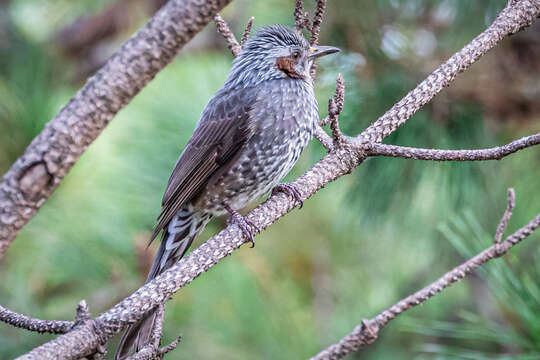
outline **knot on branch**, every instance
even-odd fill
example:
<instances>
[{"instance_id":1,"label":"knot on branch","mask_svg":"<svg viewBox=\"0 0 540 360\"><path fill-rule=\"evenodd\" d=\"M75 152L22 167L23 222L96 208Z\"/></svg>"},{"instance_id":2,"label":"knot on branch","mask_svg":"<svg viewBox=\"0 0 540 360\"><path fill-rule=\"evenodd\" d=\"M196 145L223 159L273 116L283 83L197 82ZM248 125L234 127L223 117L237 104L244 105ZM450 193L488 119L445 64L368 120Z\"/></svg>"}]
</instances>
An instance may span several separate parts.
<instances>
[{"instance_id":1,"label":"knot on branch","mask_svg":"<svg viewBox=\"0 0 540 360\"><path fill-rule=\"evenodd\" d=\"M377 340L378 336L379 327L377 323L373 321L367 319L363 319L361 323L361 329L362 339L365 344L368 345L372 343Z\"/></svg>"},{"instance_id":2,"label":"knot on branch","mask_svg":"<svg viewBox=\"0 0 540 360\"><path fill-rule=\"evenodd\" d=\"M44 161L40 161L32 164L23 170L18 179L19 187L26 199L30 201L37 201L43 192L45 190L52 184L53 176L50 174Z\"/></svg>"}]
</instances>

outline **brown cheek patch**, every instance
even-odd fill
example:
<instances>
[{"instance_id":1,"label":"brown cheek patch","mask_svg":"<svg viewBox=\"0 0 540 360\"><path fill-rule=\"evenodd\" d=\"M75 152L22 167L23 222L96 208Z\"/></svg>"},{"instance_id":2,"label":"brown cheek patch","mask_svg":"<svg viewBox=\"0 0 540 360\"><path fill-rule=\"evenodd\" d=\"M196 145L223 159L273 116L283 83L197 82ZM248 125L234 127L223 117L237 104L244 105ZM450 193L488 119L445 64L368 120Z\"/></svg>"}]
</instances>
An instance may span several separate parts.
<instances>
[{"instance_id":1,"label":"brown cheek patch","mask_svg":"<svg viewBox=\"0 0 540 360\"><path fill-rule=\"evenodd\" d=\"M294 64L294 60L290 57L278 57L276 61L276 66L279 70L283 72L288 76L292 78L301 78L302 76L295 71L293 66Z\"/></svg>"}]
</instances>

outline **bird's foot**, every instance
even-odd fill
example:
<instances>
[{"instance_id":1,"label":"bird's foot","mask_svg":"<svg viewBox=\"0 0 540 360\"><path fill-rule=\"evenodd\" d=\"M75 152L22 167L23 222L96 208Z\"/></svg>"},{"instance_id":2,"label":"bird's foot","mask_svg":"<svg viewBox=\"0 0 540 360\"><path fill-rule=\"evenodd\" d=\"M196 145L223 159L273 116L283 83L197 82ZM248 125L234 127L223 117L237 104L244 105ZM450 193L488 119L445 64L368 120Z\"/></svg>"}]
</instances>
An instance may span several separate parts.
<instances>
[{"instance_id":1,"label":"bird's foot","mask_svg":"<svg viewBox=\"0 0 540 360\"><path fill-rule=\"evenodd\" d=\"M282 192L290 196L294 199L299 203L299 208L300 210L303 206L303 202L302 197L299 191L295 185L288 183L283 183L276 185L272 190L272 194L274 194L278 192Z\"/></svg>"},{"instance_id":2,"label":"bird's foot","mask_svg":"<svg viewBox=\"0 0 540 360\"><path fill-rule=\"evenodd\" d=\"M255 233L259 232L259 228L249 220L238 212L227 205L224 205L225 208L230 215L230 217L227 221L228 224L235 224L239 226L243 233L248 239L251 243L251 248L255 247L254 237Z\"/></svg>"}]
</instances>

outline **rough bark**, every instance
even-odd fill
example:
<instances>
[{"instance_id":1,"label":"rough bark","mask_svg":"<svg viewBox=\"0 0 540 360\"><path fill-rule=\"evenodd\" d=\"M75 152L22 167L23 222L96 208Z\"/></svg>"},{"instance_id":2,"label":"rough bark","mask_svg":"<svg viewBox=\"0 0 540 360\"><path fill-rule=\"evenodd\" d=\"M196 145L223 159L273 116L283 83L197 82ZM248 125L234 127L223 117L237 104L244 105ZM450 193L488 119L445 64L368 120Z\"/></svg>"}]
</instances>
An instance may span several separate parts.
<instances>
[{"instance_id":1,"label":"rough bark","mask_svg":"<svg viewBox=\"0 0 540 360\"><path fill-rule=\"evenodd\" d=\"M539 144L540 144L540 134L534 134L511 142L503 146L486 149L462 150L451 150L429 149L416 148L376 143L371 143L366 146L366 152L368 156L383 156L410 159L418 160L441 161L476 161L499 160L522 149Z\"/></svg>"},{"instance_id":2,"label":"rough bark","mask_svg":"<svg viewBox=\"0 0 540 360\"><path fill-rule=\"evenodd\" d=\"M231 0L171 0L108 61L75 95L54 119L50 121L3 177L0 183L0 259L23 226L32 218L57 187L78 159L116 114L162 69L173 59L181 48L211 21L214 15Z\"/></svg>"}]
</instances>

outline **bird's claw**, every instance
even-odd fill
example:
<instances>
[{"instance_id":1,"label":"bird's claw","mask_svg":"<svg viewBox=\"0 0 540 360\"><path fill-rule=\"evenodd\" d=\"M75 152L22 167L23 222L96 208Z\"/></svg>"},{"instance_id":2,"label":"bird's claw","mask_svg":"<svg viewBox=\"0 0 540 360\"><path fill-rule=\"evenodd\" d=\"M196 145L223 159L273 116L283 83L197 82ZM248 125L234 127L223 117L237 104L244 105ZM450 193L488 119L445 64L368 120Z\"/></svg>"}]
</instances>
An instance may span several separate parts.
<instances>
[{"instance_id":1,"label":"bird's claw","mask_svg":"<svg viewBox=\"0 0 540 360\"><path fill-rule=\"evenodd\" d=\"M255 247L254 237L257 232L259 232L259 228L249 220L238 212L227 205L224 206L230 216L226 223L230 224L236 224L241 230L251 244L251 248Z\"/></svg>"},{"instance_id":2,"label":"bird's claw","mask_svg":"<svg viewBox=\"0 0 540 360\"><path fill-rule=\"evenodd\" d=\"M278 192L282 192L290 196L294 199L299 203L299 208L300 210L303 206L303 202L302 197L295 185L288 183L283 183L276 185L272 190L272 194L274 194Z\"/></svg>"}]
</instances>

